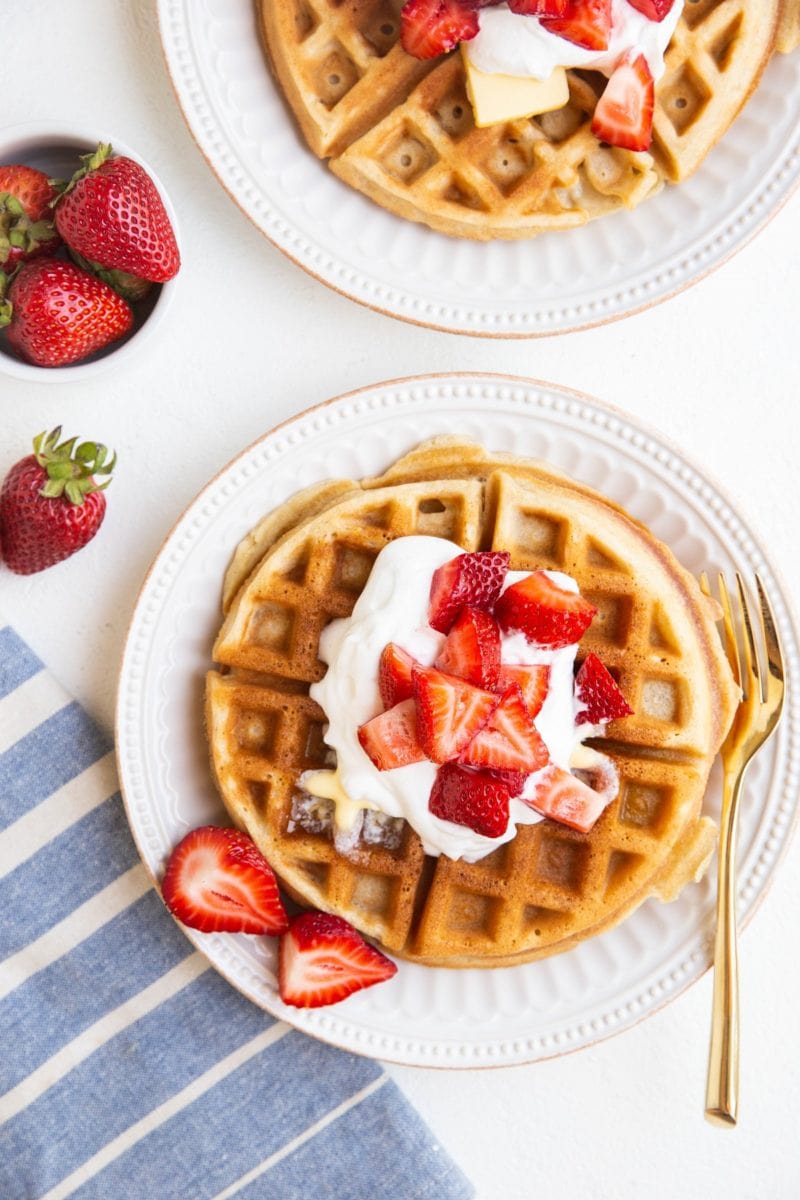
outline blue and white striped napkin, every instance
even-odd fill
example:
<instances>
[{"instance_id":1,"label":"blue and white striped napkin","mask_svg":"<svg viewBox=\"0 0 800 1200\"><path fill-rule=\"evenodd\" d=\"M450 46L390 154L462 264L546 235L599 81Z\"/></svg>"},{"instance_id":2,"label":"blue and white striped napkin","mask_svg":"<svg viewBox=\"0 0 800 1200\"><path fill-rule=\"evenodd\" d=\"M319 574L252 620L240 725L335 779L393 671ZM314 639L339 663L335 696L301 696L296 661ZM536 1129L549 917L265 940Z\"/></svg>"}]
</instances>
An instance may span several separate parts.
<instances>
[{"instance_id":1,"label":"blue and white striped napkin","mask_svg":"<svg viewBox=\"0 0 800 1200\"><path fill-rule=\"evenodd\" d=\"M236 1196L248 1200L423 1200L466 1200L474 1192L378 1063L333 1049L268 1016L229 987L181 933L150 886L128 830L117 783L111 740L59 686L16 633L0 619L0 1197L4 1200L49 1200L76 1195L87 1200L216 1200Z\"/></svg>"}]
</instances>

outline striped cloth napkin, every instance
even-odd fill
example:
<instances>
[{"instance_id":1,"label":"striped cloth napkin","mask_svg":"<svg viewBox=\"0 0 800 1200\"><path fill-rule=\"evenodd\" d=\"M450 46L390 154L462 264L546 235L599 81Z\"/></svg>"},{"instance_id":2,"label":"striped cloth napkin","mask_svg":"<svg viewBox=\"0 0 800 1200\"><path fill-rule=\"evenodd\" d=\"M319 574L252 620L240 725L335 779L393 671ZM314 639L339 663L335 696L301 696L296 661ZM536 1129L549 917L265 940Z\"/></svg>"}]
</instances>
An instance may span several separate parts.
<instances>
[{"instance_id":1,"label":"striped cloth napkin","mask_svg":"<svg viewBox=\"0 0 800 1200\"><path fill-rule=\"evenodd\" d=\"M229 987L181 933L150 886L128 830L117 783L111 740L59 686L17 634L0 619L0 1198L7 1200L79 1196L88 1200L198 1200L238 1196L249 1200L384 1200L464 1200L475 1193L377 1062L333 1049L268 1016Z\"/></svg>"}]
</instances>

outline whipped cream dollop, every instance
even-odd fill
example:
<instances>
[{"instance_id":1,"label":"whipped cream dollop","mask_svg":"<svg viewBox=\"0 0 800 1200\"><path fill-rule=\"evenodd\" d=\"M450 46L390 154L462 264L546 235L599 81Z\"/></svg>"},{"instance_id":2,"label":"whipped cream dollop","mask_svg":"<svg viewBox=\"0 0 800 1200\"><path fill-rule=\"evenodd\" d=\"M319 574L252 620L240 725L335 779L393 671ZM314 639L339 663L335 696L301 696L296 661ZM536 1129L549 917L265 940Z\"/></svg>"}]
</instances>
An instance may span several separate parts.
<instances>
[{"instance_id":1,"label":"whipped cream dollop","mask_svg":"<svg viewBox=\"0 0 800 1200\"><path fill-rule=\"evenodd\" d=\"M511 799L509 825L501 838L489 838L430 813L428 803L438 766L426 760L381 773L362 749L357 734L358 727L383 711L377 668L383 648L391 641L398 645L424 666L432 666L446 638L428 625L428 605L433 572L464 550L453 542L438 537L410 536L394 540L381 551L350 617L333 621L322 632L319 657L329 666L323 679L311 687L311 696L324 710L328 723L325 741L337 754L337 790L342 789L349 801L337 815L338 826L359 808L376 809L390 817L406 819L420 837L426 853L475 862L515 836L517 825L537 823L542 818L518 798ZM521 633L502 634L501 658L504 664L549 664L550 688L535 723L554 763L566 770L583 739L598 733L598 726L575 725L574 670L577 645L556 650L533 647ZM577 592L577 583L565 574L547 571L548 576L561 588ZM528 777L523 795L533 795L540 771ZM508 572L503 589L527 576L527 572Z\"/></svg>"},{"instance_id":2,"label":"whipped cream dollop","mask_svg":"<svg viewBox=\"0 0 800 1200\"><path fill-rule=\"evenodd\" d=\"M545 28L536 16L514 13L505 5L480 10L480 30L476 37L464 45L467 56L474 67L483 72L546 80L557 67L595 69L610 77L623 54L629 51L644 55L654 79L659 80L665 71L664 54L683 10L683 0L675 0L673 7L660 23L651 20L625 0L612 0L612 29L608 48L605 52L586 49Z\"/></svg>"}]
</instances>

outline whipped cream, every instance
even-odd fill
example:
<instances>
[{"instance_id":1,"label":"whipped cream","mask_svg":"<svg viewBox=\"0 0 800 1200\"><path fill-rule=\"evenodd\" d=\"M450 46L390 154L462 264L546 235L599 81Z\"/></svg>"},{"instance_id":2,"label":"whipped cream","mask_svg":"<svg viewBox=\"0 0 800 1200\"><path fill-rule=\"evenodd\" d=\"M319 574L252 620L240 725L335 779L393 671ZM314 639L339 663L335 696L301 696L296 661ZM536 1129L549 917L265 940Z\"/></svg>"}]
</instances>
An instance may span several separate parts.
<instances>
[{"instance_id":1,"label":"whipped cream","mask_svg":"<svg viewBox=\"0 0 800 1200\"><path fill-rule=\"evenodd\" d=\"M383 710L377 669L381 653L389 641L397 644L424 666L434 665L446 638L428 625L428 606L432 576L436 569L465 551L457 544L437 537L411 536L393 540L380 554L350 617L333 621L321 634L320 658L329 665L325 677L311 688L311 697L323 708L329 724L324 739L337 753L337 789L343 789L352 808L378 809L389 817L405 818L420 836L426 854L475 862L515 836L517 825L534 823L543 819L518 798L511 799L508 829L500 838L487 838L466 827L437 817L429 811L428 800L437 774L437 765L427 760L381 773L358 743L357 728ZM550 688L535 723L554 763L567 770L577 746L599 729L588 725L575 726L574 665L577 645L556 650L533 647L520 632L502 636L502 661L506 664L549 664ZM567 575L547 571L548 576L561 588L577 592L577 584ZM522 796L534 795L539 772L529 776ZM508 572L503 589L527 576L528 572ZM337 826L344 817L337 804Z\"/></svg>"},{"instance_id":2,"label":"whipped cream","mask_svg":"<svg viewBox=\"0 0 800 1200\"><path fill-rule=\"evenodd\" d=\"M623 54L629 51L644 55L654 79L659 80L665 71L664 55L683 9L683 0L676 0L671 10L661 22L655 22L637 10L626 0L612 0L612 28L608 49L603 51L588 50L546 29L536 16L512 13L505 5L480 10L480 31L475 38L463 46L472 65L482 72L546 80L557 67L595 69L610 77Z\"/></svg>"}]
</instances>

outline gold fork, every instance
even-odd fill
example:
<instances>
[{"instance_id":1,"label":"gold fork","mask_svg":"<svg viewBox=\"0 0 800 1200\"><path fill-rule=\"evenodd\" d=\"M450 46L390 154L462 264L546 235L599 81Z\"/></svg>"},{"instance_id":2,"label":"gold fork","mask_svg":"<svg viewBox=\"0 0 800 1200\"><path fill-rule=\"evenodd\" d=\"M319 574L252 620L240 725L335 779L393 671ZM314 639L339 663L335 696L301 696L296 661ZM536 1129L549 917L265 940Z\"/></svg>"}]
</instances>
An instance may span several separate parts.
<instances>
[{"instance_id":1,"label":"gold fork","mask_svg":"<svg viewBox=\"0 0 800 1200\"><path fill-rule=\"evenodd\" d=\"M743 697L721 751L724 773L718 868L717 919L714 953L713 1009L705 1107L706 1118L714 1124L732 1126L737 1122L739 1074L739 987L736 918L736 846L739 808L747 766L775 729L781 714L784 692L784 671L780 642L772 610L761 579L755 575L763 656L758 653L751 610L741 575L736 574L740 635L724 575L718 575L724 647ZM700 581L703 592L712 596L705 572Z\"/></svg>"}]
</instances>

